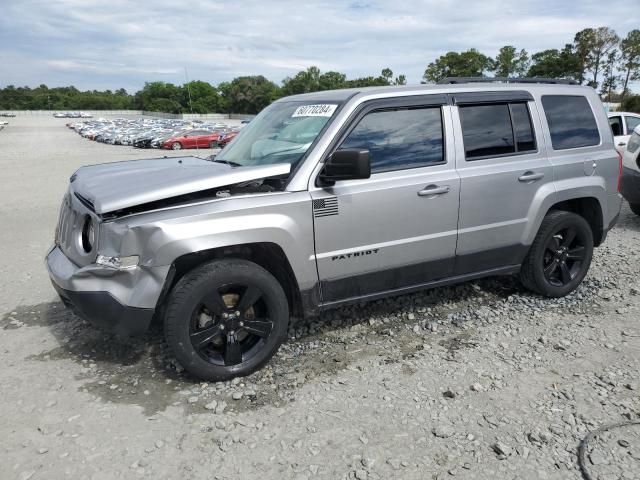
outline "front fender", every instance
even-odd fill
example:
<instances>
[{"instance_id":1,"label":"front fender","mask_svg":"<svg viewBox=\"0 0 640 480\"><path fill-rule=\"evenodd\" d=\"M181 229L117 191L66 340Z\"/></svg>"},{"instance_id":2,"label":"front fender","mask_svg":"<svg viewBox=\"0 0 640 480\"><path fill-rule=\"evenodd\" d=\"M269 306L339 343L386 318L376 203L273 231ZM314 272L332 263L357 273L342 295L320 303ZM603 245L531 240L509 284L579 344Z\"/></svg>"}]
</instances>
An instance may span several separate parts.
<instances>
[{"instance_id":1,"label":"front fender","mask_svg":"<svg viewBox=\"0 0 640 480\"><path fill-rule=\"evenodd\" d=\"M317 273L313 256L314 247L311 202L308 192L293 192L284 194L252 196L227 199L164 211L154 212L118 221L127 223L127 231L122 241L121 255L140 254L140 264L150 267L171 265L177 258L187 254L224 247L266 242L278 245L286 255L301 289L311 288L317 283Z\"/></svg>"}]
</instances>

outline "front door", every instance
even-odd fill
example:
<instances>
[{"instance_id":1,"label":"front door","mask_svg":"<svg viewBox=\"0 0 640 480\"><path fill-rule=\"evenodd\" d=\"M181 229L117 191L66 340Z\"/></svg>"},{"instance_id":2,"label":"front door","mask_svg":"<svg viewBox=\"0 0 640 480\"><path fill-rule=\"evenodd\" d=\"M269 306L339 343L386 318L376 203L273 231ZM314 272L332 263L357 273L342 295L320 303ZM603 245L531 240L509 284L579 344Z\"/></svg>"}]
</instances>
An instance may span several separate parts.
<instances>
[{"instance_id":1,"label":"front door","mask_svg":"<svg viewBox=\"0 0 640 480\"><path fill-rule=\"evenodd\" d=\"M311 187L315 232L317 266L321 285L322 300L324 304L403 291L425 283L450 276L453 270L456 246L459 190L459 180L453 160L448 153L454 151L452 138L444 134L451 125L450 111L443 96L420 96L419 100L377 101L366 103L343 133L335 149L365 148L370 152L372 174L369 179L336 182L332 187Z\"/></svg>"}]
</instances>

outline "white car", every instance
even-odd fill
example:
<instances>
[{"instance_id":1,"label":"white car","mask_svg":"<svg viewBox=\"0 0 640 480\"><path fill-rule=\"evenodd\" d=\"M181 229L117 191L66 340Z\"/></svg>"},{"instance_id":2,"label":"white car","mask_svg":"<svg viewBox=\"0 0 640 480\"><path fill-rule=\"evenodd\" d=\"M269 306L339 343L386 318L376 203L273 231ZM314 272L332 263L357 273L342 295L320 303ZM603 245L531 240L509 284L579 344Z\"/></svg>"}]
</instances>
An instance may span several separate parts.
<instances>
[{"instance_id":1,"label":"white car","mask_svg":"<svg viewBox=\"0 0 640 480\"><path fill-rule=\"evenodd\" d=\"M625 112L609 112L608 115L610 124L614 137L616 150L623 156L629 139L636 126L640 125L640 114Z\"/></svg>"},{"instance_id":2,"label":"white car","mask_svg":"<svg viewBox=\"0 0 640 480\"><path fill-rule=\"evenodd\" d=\"M623 156L623 170L621 192L624 197L629 203L632 211L640 216L640 125L638 125L629 137L628 144Z\"/></svg>"}]
</instances>

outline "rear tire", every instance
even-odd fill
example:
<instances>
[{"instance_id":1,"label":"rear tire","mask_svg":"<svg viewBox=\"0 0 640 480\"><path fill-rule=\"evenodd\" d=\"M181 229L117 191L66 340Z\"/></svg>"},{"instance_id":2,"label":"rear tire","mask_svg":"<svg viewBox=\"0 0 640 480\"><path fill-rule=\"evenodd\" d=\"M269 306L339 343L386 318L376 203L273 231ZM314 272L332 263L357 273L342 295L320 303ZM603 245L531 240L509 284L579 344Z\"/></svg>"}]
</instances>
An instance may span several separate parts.
<instances>
[{"instance_id":1,"label":"rear tire","mask_svg":"<svg viewBox=\"0 0 640 480\"><path fill-rule=\"evenodd\" d=\"M171 146L172 150L178 150L182 149L182 147L181 143L177 142L174 142Z\"/></svg>"},{"instance_id":2,"label":"rear tire","mask_svg":"<svg viewBox=\"0 0 640 480\"><path fill-rule=\"evenodd\" d=\"M211 141L209 145L209 148L212 149L217 148L218 145L217 142L213 141Z\"/></svg>"},{"instance_id":3,"label":"rear tire","mask_svg":"<svg viewBox=\"0 0 640 480\"><path fill-rule=\"evenodd\" d=\"M640 204L634 203L629 203L631 211L635 214L640 216Z\"/></svg>"},{"instance_id":4,"label":"rear tire","mask_svg":"<svg viewBox=\"0 0 640 480\"><path fill-rule=\"evenodd\" d=\"M593 251L593 234L589 225L584 218L574 213L563 211L551 211L546 215L523 263L520 274L521 281L526 288L547 297L563 297L577 288L587 274L591 262Z\"/></svg>"},{"instance_id":5,"label":"rear tire","mask_svg":"<svg viewBox=\"0 0 640 480\"><path fill-rule=\"evenodd\" d=\"M188 372L197 378L209 381L220 381L248 375L266 364L286 338L289 319L289 312L287 298L281 285L268 271L256 264L242 259L225 259L207 263L184 275L172 290L168 301L164 324L166 340L175 357Z\"/></svg>"}]
</instances>

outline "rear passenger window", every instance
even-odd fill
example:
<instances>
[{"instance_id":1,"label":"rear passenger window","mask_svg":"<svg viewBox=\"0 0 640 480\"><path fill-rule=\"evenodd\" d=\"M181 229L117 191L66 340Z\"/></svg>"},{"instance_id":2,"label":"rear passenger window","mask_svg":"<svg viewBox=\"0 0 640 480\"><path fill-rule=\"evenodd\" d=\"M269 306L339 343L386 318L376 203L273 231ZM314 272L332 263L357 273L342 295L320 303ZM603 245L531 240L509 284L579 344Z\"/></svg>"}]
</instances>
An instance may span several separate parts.
<instances>
[{"instance_id":1,"label":"rear passenger window","mask_svg":"<svg viewBox=\"0 0 640 480\"><path fill-rule=\"evenodd\" d=\"M370 153L372 173L433 165L444 162L444 150L442 116L440 108L410 108L374 111L365 115L342 143L339 149L368 149Z\"/></svg>"},{"instance_id":2,"label":"rear passenger window","mask_svg":"<svg viewBox=\"0 0 640 480\"><path fill-rule=\"evenodd\" d=\"M552 95L544 95L541 100L549 126L553 149L558 150L598 145L601 141L596 121L588 101L584 96Z\"/></svg>"},{"instance_id":3,"label":"rear passenger window","mask_svg":"<svg viewBox=\"0 0 640 480\"><path fill-rule=\"evenodd\" d=\"M462 127L466 160L471 160L536 151L536 145L534 133L526 103L516 103L510 104L505 103L501 104L459 106Z\"/></svg>"}]
</instances>

